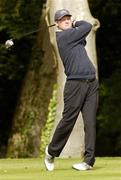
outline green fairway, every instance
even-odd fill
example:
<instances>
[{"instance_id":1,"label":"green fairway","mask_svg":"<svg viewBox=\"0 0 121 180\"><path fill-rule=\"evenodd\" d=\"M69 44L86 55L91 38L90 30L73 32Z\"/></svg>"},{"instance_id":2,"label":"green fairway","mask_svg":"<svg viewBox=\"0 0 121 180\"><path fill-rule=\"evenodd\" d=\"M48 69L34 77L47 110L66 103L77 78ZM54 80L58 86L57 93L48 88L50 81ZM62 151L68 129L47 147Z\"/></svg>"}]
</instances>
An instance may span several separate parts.
<instances>
[{"instance_id":1,"label":"green fairway","mask_svg":"<svg viewBox=\"0 0 121 180\"><path fill-rule=\"evenodd\" d=\"M57 158L55 161L55 171L51 172L46 171L42 159L1 159L0 162L0 180L82 180L121 180L121 157L107 158L96 158L96 162L94 168L93 166L93 170L85 171L77 171L71 168L73 163L78 163L80 159L63 159Z\"/></svg>"}]
</instances>

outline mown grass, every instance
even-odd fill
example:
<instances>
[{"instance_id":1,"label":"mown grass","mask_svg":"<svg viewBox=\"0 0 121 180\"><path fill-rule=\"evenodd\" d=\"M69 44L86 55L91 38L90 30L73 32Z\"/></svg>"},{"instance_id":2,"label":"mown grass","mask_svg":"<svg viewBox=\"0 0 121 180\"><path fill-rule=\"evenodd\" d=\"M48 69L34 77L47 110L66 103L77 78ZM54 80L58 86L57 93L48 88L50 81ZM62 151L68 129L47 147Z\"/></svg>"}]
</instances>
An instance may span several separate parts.
<instances>
[{"instance_id":1,"label":"mown grass","mask_svg":"<svg viewBox=\"0 0 121 180\"><path fill-rule=\"evenodd\" d=\"M55 161L55 170L52 172L47 172L45 168L43 163L43 159L38 159L40 158L34 159L1 159L0 162L0 180L82 180L121 180L121 157L107 157L103 158L96 158L96 162L94 168L93 166L93 170L85 171L77 171L71 168L73 163L78 163L80 159L72 159L74 158L65 159L57 158Z\"/></svg>"}]
</instances>

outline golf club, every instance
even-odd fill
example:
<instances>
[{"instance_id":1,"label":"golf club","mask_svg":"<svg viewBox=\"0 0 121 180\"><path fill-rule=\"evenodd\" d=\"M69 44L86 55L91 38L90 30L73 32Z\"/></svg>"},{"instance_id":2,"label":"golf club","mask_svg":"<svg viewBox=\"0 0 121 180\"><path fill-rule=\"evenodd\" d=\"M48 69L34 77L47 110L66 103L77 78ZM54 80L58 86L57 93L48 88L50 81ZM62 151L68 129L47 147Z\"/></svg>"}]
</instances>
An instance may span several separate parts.
<instances>
[{"instance_id":1,"label":"golf club","mask_svg":"<svg viewBox=\"0 0 121 180\"><path fill-rule=\"evenodd\" d=\"M41 28L39 28L35 30L24 34L20 36L13 38L10 39L5 42L5 45L6 49L7 49L14 45L14 41L15 39L19 39L27 36L32 34L41 30ZM57 24L51 24L53 25L49 25L48 28L55 26Z\"/></svg>"}]
</instances>

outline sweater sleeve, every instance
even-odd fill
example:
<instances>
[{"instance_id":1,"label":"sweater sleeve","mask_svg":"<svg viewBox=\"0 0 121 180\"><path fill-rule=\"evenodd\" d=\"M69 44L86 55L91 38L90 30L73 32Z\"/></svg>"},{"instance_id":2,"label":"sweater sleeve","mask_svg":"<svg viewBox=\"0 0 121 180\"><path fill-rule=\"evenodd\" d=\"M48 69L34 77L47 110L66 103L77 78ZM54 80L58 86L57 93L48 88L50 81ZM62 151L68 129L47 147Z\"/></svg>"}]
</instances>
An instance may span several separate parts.
<instances>
[{"instance_id":1,"label":"sweater sleeve","mask_svg":"<svg viewBox=\"0 0 121 180\"><path fill-rule=\"evenodd\" d=\"M74 26L74 27L78 27L84 24L85 23L87 23L91 25L89 22L82 20L78 21L75 21Z\"/></svg>"},{"instance_id":2,"label":"sweater sleeve","mask_svg":"<svg viewBox=\"0 0 121 180\"><path fill-rule=\"evenodd\" d=\"M74 42L79 43L83 41L83 39L84 41L87 35L88 35L91 30L92 26L91 24L85 21L76 21L75 23L75 27L70 29L65 32L67 36L66 35L66 40L70 43Z\"/></svg>"}]
</instances>

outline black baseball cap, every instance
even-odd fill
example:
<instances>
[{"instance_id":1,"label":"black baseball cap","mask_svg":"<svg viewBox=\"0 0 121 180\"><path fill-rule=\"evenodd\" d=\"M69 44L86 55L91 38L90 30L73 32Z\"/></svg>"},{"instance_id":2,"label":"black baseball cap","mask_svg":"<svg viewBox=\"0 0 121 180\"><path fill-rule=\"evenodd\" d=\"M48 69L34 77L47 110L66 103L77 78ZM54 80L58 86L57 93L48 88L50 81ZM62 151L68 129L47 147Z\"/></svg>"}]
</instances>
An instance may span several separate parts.
<instances>
[{"instance_id":1,"label":"black baseball cap","mask_svg":"<svg viewBox=\"0 0 121 180\"><path fill-rule=\"evenodd\" d=\"M57 10L55 14L54 20L57 21L64 17L65 16L72 16L68 10L66 9L60 9L62 10Z\"/></svg>"}]
</instances>

